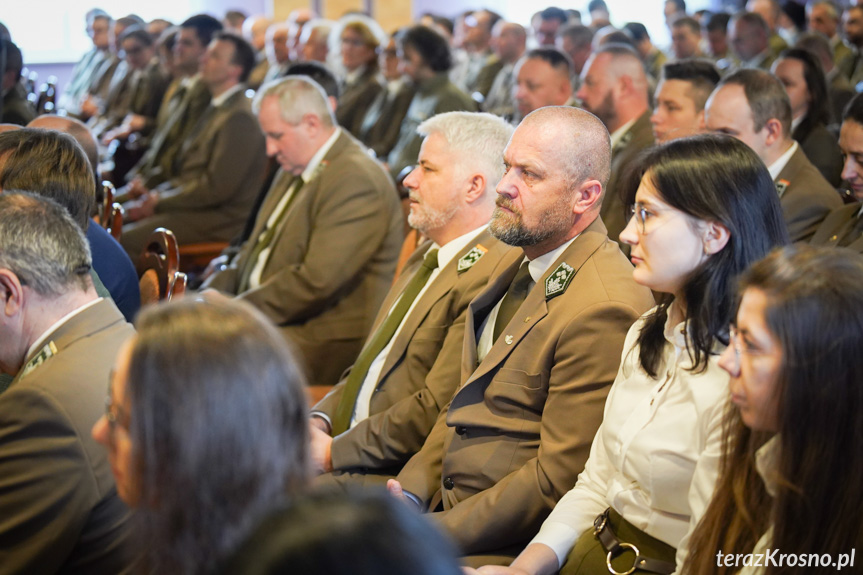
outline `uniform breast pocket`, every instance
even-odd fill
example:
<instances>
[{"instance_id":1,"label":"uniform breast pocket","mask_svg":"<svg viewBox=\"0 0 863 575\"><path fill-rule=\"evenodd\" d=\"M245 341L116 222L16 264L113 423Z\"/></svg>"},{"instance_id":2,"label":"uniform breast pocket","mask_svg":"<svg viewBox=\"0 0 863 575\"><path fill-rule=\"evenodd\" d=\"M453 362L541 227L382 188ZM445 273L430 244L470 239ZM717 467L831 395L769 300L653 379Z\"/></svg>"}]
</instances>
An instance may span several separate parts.
<instances>
[{"instance_id":1,"label":"uniform breast pocket","mask_svg":"<svg viewBox=\"0 0 863 575\"><path fill-rule=\"evenodd\" d=\"M660 511L688 516L691 512L688 503L688 495L694 471L695 463L690 459L672 452L660 452L653 454L650 460L650 477L651 499L653 507Z\"/></svg>"},{"instance_id":2,"label":"uniform breast pocket","mask_svg":"<svg viewBox=\"0 0 863 575\"><path fill-rule=\"evenodd\" d=\"M502 368L494 376L485 392L486 402L490 409L500 416L518 418L528 421L539 421L546 396L547 377L542 374L532 374L519 370L507 368Z\"/></svg>"},{"instance_id":3,"label":"uniform breast pocket","mask_svg":"<svg viewBox=\"0 0 863 575\"><path fill-rule=\"evenodd\" d=\"M433 365L441 349L446 333L446 327L424 327L416 330L407 347L407 359L413 370L419 370L420 372L427 373Z\"/></svg>"}]
</instances>

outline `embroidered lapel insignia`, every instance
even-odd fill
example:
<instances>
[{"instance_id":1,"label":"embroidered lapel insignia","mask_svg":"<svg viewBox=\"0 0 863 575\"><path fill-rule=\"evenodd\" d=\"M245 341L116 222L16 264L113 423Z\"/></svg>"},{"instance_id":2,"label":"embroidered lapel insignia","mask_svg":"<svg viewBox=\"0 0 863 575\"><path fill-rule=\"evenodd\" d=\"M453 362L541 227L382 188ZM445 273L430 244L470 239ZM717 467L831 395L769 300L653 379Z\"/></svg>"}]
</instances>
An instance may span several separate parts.
<instances>
[{"instance_id":1,"label":"embroidered lapel insignia","mask_svg":"<svg viewBox=\"0 0 863 575\"><path fill-rule=\"evenodd\" d=\"M790 183L788 180L783 179L776 181L776 189L780 198L783 196Z\"/></svg>"},{"instance_id":2,"label":"embroidered lapel insignia","mask_svg":"<svg viewBox=\"0 0 863 575\"><path fill-rule=\"evenodd\" d=\"M460 274L466 271L476 264L481 257L487 253L488 249L479 244L473 248L458 261L457 272Z\"/></svg>"},{"instance_id":3,"label":"embroidered lapel insignia","mask_svg":"<svg viewBox=\"0 0 863 575\"><path fill-rule=\"evenodd\" d=\"M53 341L49 341L46 345L42 347L39 351L23 368L21 372L20 378L24 377L35 370L51 357L57 353L57 347Z\"/></svg>"},{"instance_id":4,"label":"embroidered lapel insignia","mask_svg":"<svg viewBox=\"0 0 863 575\"><path fill-rule=\"evenodd\" d=\"M571 266L564 262L559 265L548 277L545 282L545 295L547 301L565 292L568 286L575 274L575 270Z\"/></svg>"}]
</instances>

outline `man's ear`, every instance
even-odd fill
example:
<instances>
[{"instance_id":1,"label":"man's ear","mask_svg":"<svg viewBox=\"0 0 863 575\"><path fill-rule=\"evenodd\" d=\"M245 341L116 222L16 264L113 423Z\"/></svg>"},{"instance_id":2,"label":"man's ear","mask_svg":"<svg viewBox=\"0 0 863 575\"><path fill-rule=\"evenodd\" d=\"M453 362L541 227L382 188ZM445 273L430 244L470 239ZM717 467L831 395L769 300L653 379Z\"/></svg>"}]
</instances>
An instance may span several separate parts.
<instances>
[{"instance_id":1,"label":"man's ear","mask_svg":"<svg viewBox=\"0 0 863 575\"><path fill-rule=\"evenodd\" d=\"M722 250L727 244L730 238L730 233L727 227L720 223L711 221L706 223L703 239L704 253L708 255L712 255Z\"/></svg>"},{"instance_id":2,"label":"man's ear","mask_svg":"<svg viewBox=\"0 0 863 575\"><path fill-rule=\"evenodd\" d=\"M479 172L471 176L468 182L469 187L463 196L468 203L472 203L484 197L486 190L486 185L487 181L485 176Z\"/></svg>"},{"instance_id":3,"label":"man's ear","mask_svg":"<svg viewBox=\"0 0 863 575\"><path fill-rule=\"evenodd\" d=\"M23 287L17 275L5 268L0 268L0 307L0 312L7 317L12 317L18 314L23 306Z\"/></svg>"},{"instance_id":4,"label":"man's ear","mask_svg":"<svg viewBox=\"0 0 863 575\"><path fill-rule=\"evenodd\" d=\"M771 118L766 123L763 129L767 129L767 135L765 143L769 146L771 146L777 142L784 139L781 122L775 118Z\"/></svg>"},{"instance_id":5,"label":"man's ear","mask_svg":"<svg viewBox=\"0 0 863 575\"><path fill-rule=\"evenodd\" d=\"M573 213L578 214L583 214L599 204L602 194L602 184L597 180L586 180L577 187L574 200Z\"/></svg>"}]
</instances>

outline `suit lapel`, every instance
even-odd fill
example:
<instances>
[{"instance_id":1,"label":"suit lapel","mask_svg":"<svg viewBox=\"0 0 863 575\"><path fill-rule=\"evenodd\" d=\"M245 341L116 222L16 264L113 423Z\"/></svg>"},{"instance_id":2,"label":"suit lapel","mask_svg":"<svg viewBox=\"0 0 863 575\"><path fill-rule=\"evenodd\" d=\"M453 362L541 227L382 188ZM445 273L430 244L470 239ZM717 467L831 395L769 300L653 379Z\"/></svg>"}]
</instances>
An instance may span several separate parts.
<instances>
[{"instance_id":1,"label":"suit lapel","mask_svg":"<svg viewBox=\"0 0 863 575\"><path fill-rule=\"evenodd\" d=\"M505 332L494 344L482 362L467 379L456 395L464 388L500 366L509 355L536 325L548 315L548 300L546 296L546 280L564 262L573 268L576 277L584 263L607 239L606 228L598 217L563 253L545 272L539 282L532 288L525 301L513 318L512 325L516 326L513 330ZM508 281L496 281L494 286L476 298L470 307L472 312L494 304L502 297L516 273L522 259L518 259L498 280L508 277ZM476 348L477 337L474 330L466 334L464 355L471 353L468 347L472 348L472 360L475 364L477 355ZM468 323L473 327L474 312L469 316ZM463 364L463 372L470 367L466 360Z\"/></svg>"}]
</instances>

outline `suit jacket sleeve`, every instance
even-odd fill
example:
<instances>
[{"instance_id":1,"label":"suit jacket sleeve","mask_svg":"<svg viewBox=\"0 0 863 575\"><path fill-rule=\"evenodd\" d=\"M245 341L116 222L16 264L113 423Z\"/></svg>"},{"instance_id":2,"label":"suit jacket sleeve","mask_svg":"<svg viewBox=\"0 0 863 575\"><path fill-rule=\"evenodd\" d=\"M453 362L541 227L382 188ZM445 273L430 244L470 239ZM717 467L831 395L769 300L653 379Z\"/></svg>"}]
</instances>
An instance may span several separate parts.
<instances>
[{"instance_id":1,"label":"suit jacket sleeve","mask_svg":"<svg viewBox=\"0 0 863 575\"><path fill-rule=\"evenodd\" d=\"M335 438L331 449L333 465L337 469L346 469L352 467L366 467L379 468L400 465L422 448L442 409L451 399L460 382L460 363L451 359L460 356L464 340L465 318L468 311L465 304L465 310L447 331L442 348L426 378L425 386L395 404L391 408L367 418L345 433Z\"/></svg>"},{"instance_id":2,"label":"suit jacket sleeve","mask_svg":"<svg viewBox=\"0 0 863 575\"><path fill-rule=\"evenodd\" d=\"M248 167L253 165L260 157L262 163L264 156L264 148L263 137L257 124L251 114L235 113L228 117L214 136L214 140L208 151L198 150L191 150L189 155L200 156L202 165L187 165L193 162L185 162L178 177L162 185L163 190L156 206L157 214L168 211L195 210L218 207L228 202L239 188L245 185L259 185L259 181L243 183L248 177ZM188 177L190 173L196 175Z\"/></svg>"},{"instance_id":3,"label":"suit jacket sleeve","mask_svg":"<svg viewBox=\"0 0 863 575\"><path fill-rule=\"evenodd\" d=\"M390 223L395 203L386 201L386 194L395 194L391 188L367 180L359 184L350 182L357 176L345 172L325 186L321 181L308 248L303 261L286 265L273 274L267 276L259 287L238 296L250 302L276 323L282 325L299 322L318 315L335 301L343 287L356 281L390 232ZM277 263L270 261L268 267Z\"/></svg>"},{"instance_id":4,"label":"suit jacket sleeve","mask_svg":"<svg viewBox=\"0 0 863 575\"><path fill-rule=\"evenodd\" d=\"M67 417L63 408L49 395L31 386L18 386L7 391L0 402L0 574L41 573L55 573L64 563L77 542L86 518L99 498L99 492L78 435L85 431L76 429Z\"/></svg>"},{"instance_id":5,"label":"suit jacket sleeve","mask_svg":"<svg viewBox=\"0 0 863 575\"><path fill-rule=\"evenodd\" d=\"M542 413L539 448L536 456L489 488L458 502L448 510L433 514L466 553L482 552L525 541L536 532L557 501L575 484L574 478L585 466L594 436L601 422L605 399L617 372L619 353L628 329L640 315L638 311L627 305L615 302L604 302L586 308L571 320L561 334L549 377L548 394ZM458 424L454 417L448 417L450 426Z\"/></svg>"}]
</instances>

